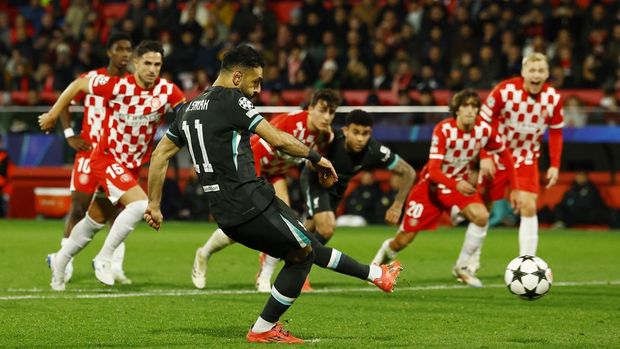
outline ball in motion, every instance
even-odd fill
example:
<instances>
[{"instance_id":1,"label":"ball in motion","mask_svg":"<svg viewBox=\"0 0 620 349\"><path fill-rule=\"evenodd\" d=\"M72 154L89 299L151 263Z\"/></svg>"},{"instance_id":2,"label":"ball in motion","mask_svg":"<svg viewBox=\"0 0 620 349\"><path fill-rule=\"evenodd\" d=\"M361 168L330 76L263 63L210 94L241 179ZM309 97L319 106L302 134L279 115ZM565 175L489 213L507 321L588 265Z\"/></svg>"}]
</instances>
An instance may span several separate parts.
<instances>
[{"instance_id":1,"label":"ball in motion","mask_svg":"<svg viewBox=\"0 0 620 349\"><path fill-rule=\"evenodd\" d=\"M508 265L506 269L504 279L509 291L514 294L525 300L534 300L540 298L548 292L551 286L553 279L552 272L545 261L540 258L535 256L523 255L512 260Z\"/></svg>"}]
</instances>

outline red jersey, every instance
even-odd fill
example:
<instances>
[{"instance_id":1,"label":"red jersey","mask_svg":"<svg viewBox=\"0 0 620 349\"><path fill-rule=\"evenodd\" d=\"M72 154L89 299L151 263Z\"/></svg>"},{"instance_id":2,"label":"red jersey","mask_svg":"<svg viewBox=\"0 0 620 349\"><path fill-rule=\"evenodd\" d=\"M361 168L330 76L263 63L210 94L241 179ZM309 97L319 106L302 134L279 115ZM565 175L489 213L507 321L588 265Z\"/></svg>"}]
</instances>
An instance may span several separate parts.
<instances>
[{"instance_id":1,"label":"red jersey","mask_svg":"<svg viewBox=\"0 0 620 349\"><path fill-rule=\"evenodd\" d=\"M92 144L93 148L99 142L103 123L106 111L105 101L103 97L92 94L87 94L81 93L73 100L78 101L83 100L84 110L82 121L82 127L80 135L84 140ZM103 67L98 69L87 72L80 75L80 78L90 78L97 75L111 76L108 73L107 68Z\"/></svg>"},{"instance_id":2,"label":"red jersey","mask_svg":"<svg viewBox=\"0 0 620 349\"><path fill-rule=\"evenodd\" d=\"M445 183L437 182L438 186L442 193L446 194L451 192L451 187L455 186L456 182L467 178L472 163L478 156L480 150L484 149L489 153L495 154L504 151L504 142L494 128L493 128L486 122L480 119L477 120L472 130L468 132L460 130L457 126L456 119L451 118L440 121L435 127L433 133L429 157L429 163L423 168L421 178L428 180L431 176L429 168L430 161L441 161L441 171L448 179Z\"/></svg>"},{"instance_id":3,"label":"red jersey","mask_svg":"<svg viewBox=\"0 0 620 349\"><path fill-rule=\"evenodd\" d=\"M150 148L157 128L163 115L186 100L182 92L175 84L159 77L150 89L143 89L136 83L134 75L128 75L124 77L112 77L104 75L91 76L89 83L89 93L103 97L107 103L107 112L100 143L97 147L98 151L108 151L121 164L130 169L138 168L148 161L150 157Z\"/></svg>"},{"instance_id":4,"label":"red jersey","mask_svg":"<svg viewBox=\"0 0 620 349\"><path fill-rule=\"evenodd\" d=\"M308 147L318 149L316 150L323 154L327 146L333 138L333 133L317 132L310 132L307 122L309 112L305 110L300 110L285 114L279 115L273 118L270 122L276 128L292 135ZM257 135L253 135L251 139L251 146L253 151L259 159L261 171L258 175L262 174L267 176L282 175L286 174L291 168L299 165L305 159L301 158L292 157L273 148L264 140Z\"/></svg>"},{"instance_id":5,"label":"red jersey","mask_svg":"<svg viewBox=\"0 0 620 349\"><path fill-rule=\"evenodd\" d=\"M541 92L534 96L530 95L524 88L524 80L521 76L502 81L491 92L482 106L480 113L483 119L497 127L498 132L503 138L513 157L515 168L524 165L533 165L540 154L540 141L547 128L560 129L564 126L563 119L563 102L558 91L546 83L542 86ZM551 156L559 158L560 154L551 154ZM496 163L500 165L496 156ZM504 166L498 166L501 170Z\"/></svg>"}]
</instances>

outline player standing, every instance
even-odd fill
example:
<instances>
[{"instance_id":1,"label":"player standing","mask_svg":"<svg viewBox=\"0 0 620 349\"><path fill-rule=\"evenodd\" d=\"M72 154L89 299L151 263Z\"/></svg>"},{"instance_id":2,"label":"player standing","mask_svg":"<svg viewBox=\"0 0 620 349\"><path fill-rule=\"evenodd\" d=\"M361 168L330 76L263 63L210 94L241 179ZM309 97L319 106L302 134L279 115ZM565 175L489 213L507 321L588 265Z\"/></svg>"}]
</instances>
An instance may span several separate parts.
<instances>
[{"instance_id":1,"label":"player standing","mask_svg":"<svg viewBox=\"0 0 620 349\"><path fill-rule=\"evenodd\" d=\"M477 189L470 182L477 183L477 178L469 178L471 163L477 160L479 152L483 149L492 154L497 154L505 162L507 178L515 186L515 174L511 156L502 139L488 123L477 118L480 107L480 98L474 90L464 90L454 95L450 104L450 110L454 117L440 122L434 128L428 163L423 169L420 181L412 189L408 196L403 219L395 237L384 241L373 260L376 265L395 258L396 254L410 244L421 230L434 230L442 212L449 211L452 206L458 206L465 217L471 222L467 230L464 246L452 271L457 278L473 287L482 287L482 284L467 267L472 254L481 247L484 240L484 230L488 222L489 213ZM518 207L517 190L511 193L511 205Z\"/></svg>"},{"instance_id":2,"label":"player standing","mask_svg":"<svg viewBox=\"0 0 620 349\"><path fill-rule=\"evenodd\" d=\"M263 57L251 47L243 45L232 49L224 55L219 75L211 87L180 110L175 121L156 148L149 170L149 204L145 214L146 221L155 229L159 229L163 219L160 209L163 182L169 161L183 146L187 145L199 180L208 198L211 211L219 227L234 240L246 246L285 260L285 264L276 280L265 308L245 337L250 342L304 343L284 330L278 319L293 303L300 294L303 283L313 263L325 268L373 282L384 291L391 292L401 268L397 262L389 266L363 265L337 250L325 247L314 238L296 218L292 210L281 200L276 197L272 188L262 177L257 177L253 161L254 157L250 144L250 136L254 132L277 149L293 156L306 158L327 175L337 177L330 162L289 134L278 130L265 121L249 100L261 91Z\"/></svg>"},{"instance_id":3,"label":"player standing","mask_svg":"<svg viewBox=\"0 0 620 349\"><path fill-rule=\"evenodd\" d=\"M301 110L276 116L270 122L274 127L295 137L305 145L322 153L333 138L331 130L331 124L335 116L335 111L341 101L336 91L329 89L320 89L313 93L307 110ZM253 135L250 140L257 174L264 177L273 185L276 196L290 206L286 177L291 169L300 165L303 159L290 156L274 148L257 135ZM234 243L219 227L211 236L203 247L197 249L192 270L192 282L199 289L205 288L206 283L207 262L211 255ZM260 253L261 271L265 268L275 268L279 259ZM255 283L259 292L271 292L271 287L270 279L260 278L260 271ZM304 291L311 290L309 283L304 283Z\"/></svg>"},{"instance_id":4,"label":"player standing","mask_svg":"<svg viewBox=\"0 0 620 349\"><path fill-rule=\"evenodd\" d=\"M78 100L83 100L84 108L81 133L76 135L70 124L70 115L67 108L60 116L61 123L68 143L76 152L70 183L71 197L71 204L68 218L65 223L63 238L61 242L61 247L67 243L73 229L90 230L92 235L104 226L97 221L105 221L105 218L100 215L96 217L88 217L86 213L93 198L105 212L103 216L108 217L113 216L114 209L105 196L95 196L98 186L96 179L91 175L90 160L92 150L100 140L103 122L105 118L105 101L102 97L91 94L83 94ZM112 77L122 77L126 75L128 66L132 51L131 37L124 33L117 33L110 36L107 43L107 54L110 61L108 66L93 70L79 76L89 78L96 75L102 75ZM112 262L112 268L115 280L123 284L130 284L131 280L126 277L122 267L125 253L125 246L123 242L114 252ZM65 268L65 283L71 279L73 271L72 258ZM75 225L86 217L82 225ZM103 212L93 212L98 214Z\"/></svg>"},{"instance_id":5,"label":"player standing","mask_svg":"<svg viewBox=\"0 0 620 349\"><path fill-rule=\"evenodd\" d=\"M93 266L97 279L107 285L114 285L115 280L111 268L111 261L114 250L122 243L142 218L147 206L147 196L138 184L140 167L150 159L153 137L166 112L180 108L185 100L182 91L174 84L164 79L159 78L163 57L163 46L157 41L143 41L136 49L134 60L135 74L124 77L111 77L99 75L88 78L79 78L67 87L49 112L40 116L38 120L43 131L52 129L59 114L79 92L101 95L107 103L108 109L101 139L91 156L91 170L98 183L104 190L110 202L115 205L123 205L124 209L118 214L101 250L93 260ZM52 289L61 291L65 288L64 271L68 261L91 241L94 233L90 230L72 233L67 244L57 253L50 255L52 274ZM93 224L88 219L95 216L94 212L102 210L94 200L89 207L88 214L79 224ZM102 225L105 221L95 223Z\"/></svg>"},{"instance_id":6,"label":"player standing","mask_svg":"<svg viewBox=\"0 0 620 349\"><path fill-rule=\"evenodd\" d=\"M511 153L517 175L517 180L520 199L519 255L536 255L538 242L538 223L536 205L540 185L538 165L542 136L549 127L549 150L550 166L546 174L547 184L546 188L553 186L558 181L563 141L562 133L563 121L563 101L558 91L546 82L549 75L548 61L545 55L538 53L531 53L523 59L521 76L500 82L492 91L481 108L480 115L496 129L503 138ZM504 198L508 184L508 176L503 161L496 156L480 161L490 163L492 180L486 183L485 201L491 202ZM475 272L479 267L479 253L476 253L470 264L470 269ZM484 230L486 235L488 225Z\"/></svg>"}]
</instances>

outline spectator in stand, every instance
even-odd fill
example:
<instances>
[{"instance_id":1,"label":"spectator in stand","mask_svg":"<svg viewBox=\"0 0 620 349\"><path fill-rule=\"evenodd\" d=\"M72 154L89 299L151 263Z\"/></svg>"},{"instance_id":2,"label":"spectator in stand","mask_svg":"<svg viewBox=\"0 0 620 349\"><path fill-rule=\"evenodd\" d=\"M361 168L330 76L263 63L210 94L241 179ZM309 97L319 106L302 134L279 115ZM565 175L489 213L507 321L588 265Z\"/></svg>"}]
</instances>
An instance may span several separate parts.
<instances>
[{"instance_id":1,"label":"spectator in stand","mask_svg":"<svg viewBox=\"0 0 620 349\"><path fill-rule=\"evenodd\" d=\"M145 5L144 0L130 0L128 8L125 14L125 18L129 19L133 21L137 28L143 28L147 16L149 12Z\"/></svg>"},{"instance_id":2,"label":"spectator in stand","mask_svg":"<svg viewBox=\"0 0 620 349\"><path fill-rule=\"evenodd\" d=\"M433 90L443 88L443 84L436 76L433 66L429 65L423 65L420 72L420 78L415 87L419 90L428 89Z\"/></svg>"},{"instance_id":3,"label":"spectator in stand","mask_svg":"<svg viewBox=\"0 0 620 349\"><path fill-rule=\"evenodd\" d=\"M26 93L31 90L36 90L36 84L31 74L26 70L28 69L24 63L19 63L16 67L15 73L12 77L11 81L10 86L11 91L15 92L19 92Z\"/></svg>"},{"instance_id":4,"label":"spectator in stand","mask_svg":"<svg viewBox=\"0 0 620 349\"><path fill-rule=\"evenodd\" d=\"M518 46L514 45L507 49L506 56L503 68L503 77L509 77L518 76L522 68L522 62L521 51Z\"/></svg>"},{"instance_id":5,"label":"spectator in stand","mask_svg":"<svg viewBox=\"0 0 620 349\"><path fill-rule=\"evenodd\" d=\"M212 83L206 70L202 69L197 69L194 74L195 78L192 86L192 90L196 93L199 94L203 92L209 87L210 87Z\"/></svg>"},{"instance_id":6,"label":"spectator in stand","mask_svg":"<svg viewBox=\"0 0 620 349\"><path fill-rule=\"evenodd\" d=\"M450 46L451 48L453 57L459 57L463 54L467 52L467 53L476 52L479 45L478 40L474 34L471 24L463 24L456 28L453 36L452 42Z\"/></svg>"},{"instance_id":7,"label":"spectator in stand","mask_svg":"<svg viewBox=\"0 0 620 349\"><path fill-rule=\"evenodd\" d=\"M463 89L465 85L464 78L462 71L458 69L455 68L450 71L448 78L446 80L446 88L453 92L459 91Z\"/></svg>"},{"instance_id":8,"label":"spectator in stand","mask_svg":"<svg viewBox=\"0 0 620 349\"><path fill-rule=\"evenodd\" d=\"M583 61L582 75L581 80L581 86L588 88L600 88L605 78L609 76L608 67L605 66L606 63L604 59L604 48L601 44L592 49L592 51L587 55Z\"/></svg>"},{"instance_id":9,"label":"spectator in stand","mask_svg":"<svg viewBox=\"0 0 620 349\"><path fill-rule=\"evenodd\" d=\"M215 24L208 24L204 31L205 39L205 43L199 46L194 62L194 66L202 68L206 70L209 76L216 76L219 67L218 62L224 48L224 43L219 39L218 29Z\"/></svg>"},{"instance_id":10,"label":"spectator in stand","mask_svg":"<svg viewBox=\"0 0 620 349\"><path fill-rule=\"evenodd\" d=\"M370 81L368 69L361 59L359 50L355 47L350 47L347 53L347 64L342 76L342 83L341 88L346 89L354 90L361 89L370 89Z\"/></svg>"},{"instance_id":11,"label":"spectator in stand","mask_svg":"<svg viewBox=\"0 0 620 349\"><path fill-rule=\"evenodd\" d=\"M573 127L584 127L588 122L588 116L584 110L584 103L577 95L572 95L567 98L565 102L564 113L564 121L566 126Z\"/></svg>"},{"instance_id":12,"label":"spectator in stand","mask_svg":"<svg viewBox=\"0 0 620 349\"><path fill-rule=\"evenodd\" d=\"M373 90L386 90L390 88L391 82L384 66L378 63L374 63L372 70L372 86L371 86Z\"/></svg>"},{"instance_id":13,"label":"spectator in stand","mask_svg":"<svg viewBox=\"0 0 620 349\"><path fill-rule=\"evenodd\" d=\"M361 0L358 4L354 5L353 9L351 13L351 17L359 19L368 29L369 32L373 32L375 25L378 21L381 10L379 3L373 0Z\"/></svg>"},{"instance_id":14,"label":"spectator in stand","mask_svg":"<svg viewBox=\"0 0 620 349\"><path fill-rule=\"evenodd\" d=\"M605 52L606 56L606 60L613 64L614 67L620 67L620 21L614 24L611 33L609 40L608 39Z\"/></svg>"},{"instance_id":15,"label":"spectator in stand","mask_svg":"<svg viewBox=\"0 0 620 349\"><path fill-rule=\"evenodd\" d=\"M604 95L600 102L600 106L604 109L604 117L606 125L611 125L615 126L620 124L620 104L616 96L616 91L611 87L606 87L604 90Z\"/></svg>"},{"instance_id":16,"label":"spectator in stand","mask_svg":"<svg viewBox=\"0 0 620 349\"><path fill-rule=\"evenodd\" d=\"M419 35L421 31L424 13L424 7L421 3L421 1L409 1L408 11L406 15L406 21L413 27L415 35Z\"/></svg>"},{"instance_id":17,"label":"spectator in stand","mask_svg":"<svg viewBox=\"0 0 620 349\"><path fill-rule=\"evenodd\" d=\"M175 81L181 77L181 74L185 75L194 69L194 64L198 51L196 40L192 30L186 28L182 30L181 37L181 43L175 44L173 50L164 63L174 75Z\"/></svg>"},{"instance_id":18,"label":"spectator in stand","mask_svg":"<svg viewBox=\"0 0 620 349\"><path fill-rule=\"evenodd\" d=\"M610 223L609 211L602 199L599 191L595 184L589 180L587 173L583 172L578 172L572 184L570 189L566 191L560 203L556 206L554 210L556 221L553 225L553 228L558 228L573 227L578 224L597 225L606 225Z\"/></svg>"},{"instance_id":19,"label":"spectator in stand","mask_svg":"<svg viewBox=\"0 0 620 349\"><path fill-rule=\"evenodd\" d=\"M180 28L181 32L189 31L193 34L194 38L198 43L203 33L203 29L204 25L201 24L197 17L198 13L198 6L196 1L191 1L187 3L185 8L181 15L180 24ZM200 8L206 11L204 7L200 5ZM203 12L204 16L206 17L206 13ZM206 23L206 19L204 20Z\"/></svg>"},{"instance_id":20,"label":"spectator in stand","mask_svg":"<svg viewBox=\"0 0 620 349\"><path fill-rule=\"evenodd\" d=\"M415 78L410 62L405 60L398 61L397 69L393 77L391 91L395 92L403 90L408 90L415 89L415 85L416 83Z\"/></svg>"},{"instance_id":21,"label":"spectator in stand","mask_svg":"<svg viewBox=\"0 0 620 349\"><path fill-rule=\"evenodd\" d=\"M419 106L424 107L424 106L429 107L436 106L437 102L435 98L432 90L429 89L419 90L418 104ZM426 112L424 113L417 113L414 115L416 119L413 123L418 123L418 120L424 120L424 123L429 124L435 124L444 119L446 115L436 113Z\"/></svg>"},{"instance_id":22,"label":"spectator in stand","mask_svg":"<svg viewBox=\"0 0 620 349\"><path fill-rule=\"evenodd\" d=\"M568 47L559 47L555 58L551 62L554 67L558 67L561 69L564 79L563 83L562 88L572 88L576 86L575 81L579 75L580 67L575 63L577 63L573 56L572 50Z\"/></svg>"},{"instance_id":23,"label":"spectator in stand","mask_svg":"<svg viewBox=\"0 0 620 349\"><path fill-rule=\"evenodd\" d=\"M493 86L499 81L501 74L501 65L500 60L495 57L495 53L493 49L490 45L485 45L480 48L479 54L479 61L478 65L480 68L482 76L482 84L484 87L484 89L489 89Z\"/></svg>"},{"instance_id":24,"label":"spectator in stand","mask_svg":"<svg viewBox=\"0 0 620 349\"><path fill-rule=\"evenodd\" d=\"M336 90L340 88L340 82L337 76L338 67L336 63L332 60L326 60L323 64L321 69L319 73L319 79L315 82L314 87L316 89L331 88Z\"/></svg>"},{"instance_id":25,"label":"spectator in stand","mask_svg":"<svg viewBox=\"0 0 620 349\"><path fill-rule=\"evenodd\" d=\"M180 17L180 12L177 7L175 1L171 0L157 0L157 3L155 11L156 18L160 28L163 28L173 34L173 36L176 36L178 32L180 23L179 21Z\"/></svg>"},{"instance_id":26,"label":"spectator in stand","mask_svg":"<svg viewBox=\"0 0 620 349\"><path fill-rule=\"evenodd\" d=\"M469 88L478 90L485 89L489 88L488 82L483 79L483 74L481 70L478 66L472 66L468 69L466 87Z\"/></svg>"}]
</instances>

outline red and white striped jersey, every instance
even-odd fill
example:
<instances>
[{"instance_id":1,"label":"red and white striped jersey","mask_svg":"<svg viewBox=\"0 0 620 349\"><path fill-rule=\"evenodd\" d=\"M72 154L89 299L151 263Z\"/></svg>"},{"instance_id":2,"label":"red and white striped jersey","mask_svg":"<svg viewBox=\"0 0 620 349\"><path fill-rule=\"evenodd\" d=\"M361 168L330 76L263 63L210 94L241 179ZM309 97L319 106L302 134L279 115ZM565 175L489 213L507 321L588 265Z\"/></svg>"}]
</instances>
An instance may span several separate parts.
<instances>
[{"instance_id":1,"label":"red and white striped jersey","mask_svg":"<svg viewBox=\"0 0 620 349\"><path fill-rule=\"evenodd\" d=\"M545 82L540 93L533 96L524 89L524 81L522 77L502 81L491 92L482 106L480 113L484 120L497 127L498 132L504 139L513 156L515 168L519 168L522 164L533 165L535 160L540 156L540 147L541 139L547 128L560 128L564 127L563 118L563 101L558 91ZM495 160L499 164L497 156Z\"/></svg>"},{"instance_id":2,"label":"red and white striped jersey","mask_svg":"<svg viewBox=\"0 0 620 349\"><path fill-rule=\"evenodd\" d=\"M89 83L89 93L101 96L107 101L107 115L98 149L102 151L109 151L119 163L130 169L138 168L148 161L150 157L150 148L157 128L163 115L186 100L182 92L175 84L159 77L150 89L142 89L135 80L134 74L123 77L112 77L104 75L97 75L90 78Z\"/></svg>"},{"instance_id":3,"label":"red and white striped jersey","mask_svg":"<svg viewBox=\"0 0 620 349\"><path fill-rule=\"evenodd\" d=\"M455 118L449 118L441 121L434 128L429 156L429 160L437 159L442 161L441 170L447 177L457 181L466 179L473 161L476 161L480 150L484 149L489 153L493 154L498 153L504 150L504 142L498 133L486 122L479 118L471 131L466 132L459 129ZM438 184L438 188L444 193L449 193L452 191L443 184ZM424 168L422 178L429 179L429 174L427 168Z\"/></svg>"},{"instance_id":4,"label":"red and white striped jersey","mask_svg":"<svg viewBox=\"0 0 620 349\"><path fill-rule=\"evenodd\" d=\"M84 140L91 143L93 147L99 142L106 111L106 107L104 98L93 94L86 94L82 93L74 99L77 103L83 100L84 111L82 121L82 127L80 135ZM109 76L106 66L82 74L79 78L90 78L97 75L102 75Z\"/></svg>"},{"instance_id":5,"label":"red and white striped jersey","mask_svg":"<svg viewBox=\"0 0 620 349\"><path fill-rule=\"evenodd\" d=\"M316 149L319 153L323 154L327 146L333 138L333 133L315 132L310 131L307 123L309 111L303 110L299 110L286 114L282 114L273 118L270 122L273 126L283 131L292 135L308 147ZM257 154L260 162L261 174L267 176L284 175L292 168L299 165L304 159L290 156L271 147L271 145L257 135L253 135L251 139L251 146L254 153Z\"/></svg>"}]
</instances>

